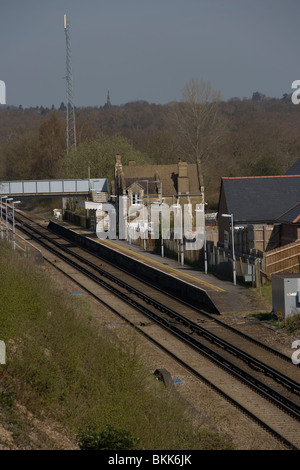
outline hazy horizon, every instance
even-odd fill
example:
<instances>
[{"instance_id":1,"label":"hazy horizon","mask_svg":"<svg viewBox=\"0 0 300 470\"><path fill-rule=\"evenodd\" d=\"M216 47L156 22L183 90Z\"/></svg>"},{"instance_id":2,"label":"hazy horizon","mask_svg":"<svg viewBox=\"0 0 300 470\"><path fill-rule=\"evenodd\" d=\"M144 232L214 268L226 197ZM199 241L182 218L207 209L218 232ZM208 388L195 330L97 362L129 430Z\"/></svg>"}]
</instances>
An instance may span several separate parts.
<instances>
[{"instance_id":1,"label":"hazy horizon","mask_svg":"<svg viewBox=\"0 0 300 470\"><path fill-rule=\"evenodd\" d=\"M293 0L155 0L150 3L142 0L85 0L53 0L49 3L36 0L1 0L0 33L1 45L1 58L0 79L6 83L6 104L13 106L21 105L25 108L40 106L58 108L62 102L66 103L66 57L63 18L65 13L70 25L75 107L104 106L109 89L112 105L123 105L129 102L143 100L150 103L165 104L180 98L183 87L193 78L211 82L213 88L221 92L224 101L234 97L251 99L253 92L257 91L269 97L281 98L283 94L292 92L291 85L294 80L300 79L300 66L297 59L297 48L299 33L298 21L300 10L300 2Z\"/></svg>"}]
</instances>

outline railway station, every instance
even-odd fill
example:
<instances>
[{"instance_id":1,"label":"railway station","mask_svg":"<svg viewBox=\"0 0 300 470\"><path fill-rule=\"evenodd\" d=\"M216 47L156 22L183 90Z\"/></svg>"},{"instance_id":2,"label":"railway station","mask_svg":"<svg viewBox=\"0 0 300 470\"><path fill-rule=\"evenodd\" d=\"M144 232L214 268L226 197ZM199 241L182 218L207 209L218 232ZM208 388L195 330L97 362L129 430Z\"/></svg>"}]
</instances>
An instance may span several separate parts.
<instances>
[{"instance_id":1,"label":"railway station","mask_svg":"<svg viewBox=\"0 0 300 470\"><path fill-rule=\"evenodd\" d=\"M91 243L110 250L112 254L110 256L114 259L119 256L124 256L133 260L137 266L149 266L149 278L153 277L154 270L163 273L167 276L166 285L172 286L176 283L175 291L180 291L179 283L182 287L183 294L188 286L193 286L201 292L205 292L207 298L211 300L215 314L243 312L248 313L257 311L264 308L246 287L239 285L235 285L229 280L221 280L211 274L206 274L201 270L187 264L182 265L172 258L162 257L160 254L145 250L140 245L134 244L130 244L124 240L101 240L96 237L93 231L67 223L63 221L55 221L50 224L51 228L59 233L65 230L69 230L75 237L79 236L85 239L87 244ZM132 269L136 270L136 266Z\"/></svg>"},{"instance_id":2,"label":"railway station","mask_svg":"<svg viewBox=\"0 0 300 470\"><path fill-rule=\"evenodd\" d=\"M129 325L164 351L189 371L270 433L288 448L300 449L300 436L294 434L295 422L299 422L300 373L297 352L289 356L285 350L274 347L275 329L268 333L273 339L270 345L261 340L261 332L257 337L250 334L259 321L253 317L257 312L270 314L262 297L257 294L257 281L261 279L262 265L250 264L247 256L243 268L243 259L234 257L234 244L243 228L234 226L233 219L229 225L233 233L222 241L227 242L227 258L220 258L212 233L206 225L205 208L200 195L195 193L196 200L192 200L191 194L173 194L168 198L159 179L152 195L148 190L152 186L142 180L142 174L137 174L139 181L129 179L120 193L110 194L107 179L90 180L61 180L10 182L0 184L1 210L1 238L12 242L11 246L36 264L48 262L60 273L73 281L81 294L92 297L120 320L114 323L122 335L125 325ZM43 218L23 210L20 201L46 197L61 201L61 206ZM290 311L298 304L297 286L300 276L295 273L292 283L287 276L283 281L291 284L288 291ZM223 194L228 200L221 211L227 224L230 216L227 205L237 181L230 179L229 190ZM285 311L286 303L276 295L276 310ZM218 258L218 266L226 266L225 274L213 269L211 262ZM187 174L179 162L179 175ZM186 198L189 203L186 211L181 210ZM192 225L185 227L185 215ZM155 225L157 207L159 224ZM161 366L155 371L165 371ZM180 176L186 184L186 176ZM228 225L223 232L228 234ZM177 340L176 347L170 345ZM196 248L189 249L195 242ZM283 265L284 270L292 269Z\"/></svg>"},{"instance_id":3,"label":"railway station","mask_svg":"<svg viewBox=\"0 0 300 470\"><path fill-rule=\"evenodd\" d=\"M250 290L229 280L221 279L196 267L165 256L160 253L145 249L145 245L131 243L127 240L111 239L99 239L94 229L80 226L61 219L58 213L50 220L16 209L13 204L2 204L1 237L12 237L14 248L38 263L45 259L76 283L80 289L93 297L120 318L120 332L127 322L169 354L196 377L208 384L215 391L274 436L286 446L295 449L300 447L300 438L294 431L294 424L300 418L299 403L300 390L299 381L299 368L295 369L289 357L275 349L246 334L241 326L251 322L246 316L264 308ZM194 354L197 366L191 366L191 358L184 358L186 347L191 348L189 355ZM166 339L169 334L177 338L178 344L173 350ZM154 326L164 329L159 341L153 331ZM8 216L9 226L4 223L4 215ZM266 400L270 411L265 413ZM100 203L90 202L95 208Z\"/></svg>"},{"instance_id":4,"label":"railway station","mask_svg":"<svg viewBox=\"0 0 300 470\"><path fill-rule=\"evenodd\" d=\"M68 222L68 210L58 209L54 211L55 220L50 221L49 228L55 232L64 234L72 240L83 246L92 247L93 251L101 253L105 250L105 256L109 259L130 265L132 271L150 279L161 273L160 281L177 295L191 299L195 297L201 303L205 299L206 306L217 315L223 314L248 313L260 311L264 311L265 306L251 290L239 283L233 283L230 278L226 279L204 271L199 267L190 263L183 263L178 254L178 261L172 257L162 255L161 250L155 251L143 243L139 243L139 238L135 244L127 233L127 239L107 239L101 239L97 236L96 229L97 220L96 215L102 203L108 200L106 179L96 180L81 180L33 182L10 182L8 187L4 182L0 187L2 193L1 200L5 203L6 198L5 193L9 191L9 195L17 197L44 197L48 195L61 197L63 202L67 197L74 199L86 196L87 202L81 203L82 207L86 207L93 215L91 219L94 223L91 228L87 228L78 217L78 225L73 223L74 217ZM19 243L15 242L17 248L25 253L30 253L30 244L19 235ZM1 227L2 239L5 234L4 221ZM32 256L39 258L36 250L32 249ZM16 229L13 237L18 237Z\"/></svg>"}]
</instances>

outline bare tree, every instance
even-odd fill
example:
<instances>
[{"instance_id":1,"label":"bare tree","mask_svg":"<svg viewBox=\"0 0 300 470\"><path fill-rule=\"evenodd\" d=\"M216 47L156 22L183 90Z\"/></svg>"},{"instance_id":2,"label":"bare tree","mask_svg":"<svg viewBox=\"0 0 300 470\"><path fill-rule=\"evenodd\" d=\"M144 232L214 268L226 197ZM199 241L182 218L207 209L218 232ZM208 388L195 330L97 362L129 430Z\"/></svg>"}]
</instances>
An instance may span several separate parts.
<instances>
[{"instance_id":1,"label":"bare tree","mask_svg":"<svg viewBox=\"0 0 300 470\"><path fill-rule=\"evenodd\" d=\"M187 161L196 163L198 171L199 188L204 198L204 185L203 172L210 160L214 151L224 135L226 127L226 122L220 113L221 93L213 90L210 82L205 82L197 79L193 79L185 85L182 91L181 101L172 103L171 110L171 117L178 140L178 147L179 155Z\"/></svg>"}]
</instances>

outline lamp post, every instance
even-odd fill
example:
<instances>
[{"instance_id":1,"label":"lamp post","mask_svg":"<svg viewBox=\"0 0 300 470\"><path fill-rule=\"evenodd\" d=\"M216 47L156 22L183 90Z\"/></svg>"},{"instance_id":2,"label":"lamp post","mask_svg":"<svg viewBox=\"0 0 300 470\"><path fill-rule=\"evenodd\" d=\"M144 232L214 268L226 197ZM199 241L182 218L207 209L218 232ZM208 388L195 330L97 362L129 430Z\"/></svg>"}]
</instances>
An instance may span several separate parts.
<instances>
[{"instance_id":1,"label":"lamp post","mask_svg":"<svg viewBox=\"0 0 300 470\"><path fill-rule=\"evenodd\" d=\"M89 191L90 189L90 182L91 178L90 167L88 164L88 173L89 187Z\"/></svg>"},{"instance_id":2,"label":"lamp post","mask_svg":"<svg viewBox=\"0 0 300 470\"><path fill-rule=\"evenodd\" d=\"M117 232L119 237L119 212L117 202L117 195L112 195L111 193L110 198L114 198L115 207L116 213L116 234Z\"/></svg>"},{"instance_id":3,"label":"lamp post","mask_svg":"<svg viewBox=\"0 0 300 470\"><path fill-rule=\"evenodd\" d=\"M132 241L131 243L131 215L130 211L131 207L129 204L128 217L129 221L128 226L128 233L129 243L131 246Z\"/></svg>"},{"instance_id":4,"label":"lamp post","mask_svg":"<svg viewBox=\"0 0 300 470\"><path fill-rule=\"evenodd\" d=\"M18 204L22 202L20 201L13 201L13 229L13 248L15 251L15 245L16 247L15 240L15 204Z\"/></svg>"},{"instance_id":5,"label":"lamp post","mask_svg":"<svg viewBox=\"0 0 300 470\"><path fill-rule=\"evenodd\" d=\"M123 195L119 197L118 207L119 205L119 238L120 240L120 236L129 241L130 237L130 232L128 228L127 221L127 214L128 216L129 214L129 224L130 222L130 210L128 215L128 205L129 196L127 196ZM124 217L124 214L124 201L126 201L126 213ZM122 212L120 214L120 201L122 201L121 204L121 210Z\"/></svg>"},{"instance_id":6,"label":"lamp post","mask_svg":"<svg viewBox=\"0 0 300 470\"><path fill-rule=\"evenodd\" d=\"M160 204L161 222L161 256L164 257L164 250L163 233L163 222L162 205L162 182L159 180L155 180L154 183L160 183L160 196L161 194L160 200Z\"/></svg>"},{"instance_id":7,"label":"lamp post","mask_svg":"<svg viewBox=\"0 0 300 470\"><path fill-rule=\"evenodd\" d=\"M145 236L145 224L144 203L143 199L137 199L137 203L142 203L143 207L143 230L144 228L143 237L143 242L144 250L148 249L147 248L147 244ZM147 229L146 229L148 232L148 214L147 217Z\"/></svg>"},{"instance_id":8,"label":"lamp post","mask_svg":"<svg viewBox=\"0 0 300 470\"><path fill-rule=\"evenodd\" d=\"M3 239L3 217L2 204L2 200L7 198L9 196L1 196L1 210L0 208L1 214L1 239Z\"/></svg>"},{"instance_id":9,"label":"lamp post","mask_svg":"<svg viewBox=\"0 0 300 470\"><path fill-rule=\"evenodd\" d=\"M181 265L184 265L184 257L183 238L183 221L182 212L182 208L180 204L173 204L171 208L180 209L180 249L181 261Z\"/></svg>"},{"instance_id":10,"label":"lamp post","mask_svg":"<svg viewBox=\"0 0 300 470\"><path fill-rule=\"evenodd\" d=\"M147 229L148 231L149 223L149 181L148 179L144 179L142 180L137 180L137 182L146 182L147 188L147 221ZM144 239L144 247L145 251L147 247L147 242L145 237ZM144 208L143 210L143 220L144 218Z\"/></svg>"},{"instance_id":11,"label":"lamp post","mask_svg":"<svg viewBox=\"0 0 300 470\"><path fill-rule=\"evenodd\" d=\"M234 231L233 218L233 214L222 214L223 217L226 217L231 218L231 222L232 240L232 248L233 266L233 282L235 286L236 284L236 273L235 258L234 241Z\"/></svg>"},{"instance_id":12,"label":"lamp post","mask_svg":"<svg viewBox=\"0 0 300 470\"><path fill-rule=\"evenodd\" d=\"M195 212L198 213L203 213L204 232L204 260L205 274L207 274L207 254L206 237L206 232L205 215L205 205L207 205L207 203L204 203L203 206L203 211L199 209L195 209Z\"/></svg>"},{"instance_id":13,"label":"lamp post","mask_svg":"<svg viewBox=\"0 0 300 470\"><path fill-rule=\"evenodd\" d=\"M9 234L8 221L8 201L12 201L14 199L12 198L7 198L6 201L6 238L8 243L9 238Z\"/></svg>"}]
</instances>

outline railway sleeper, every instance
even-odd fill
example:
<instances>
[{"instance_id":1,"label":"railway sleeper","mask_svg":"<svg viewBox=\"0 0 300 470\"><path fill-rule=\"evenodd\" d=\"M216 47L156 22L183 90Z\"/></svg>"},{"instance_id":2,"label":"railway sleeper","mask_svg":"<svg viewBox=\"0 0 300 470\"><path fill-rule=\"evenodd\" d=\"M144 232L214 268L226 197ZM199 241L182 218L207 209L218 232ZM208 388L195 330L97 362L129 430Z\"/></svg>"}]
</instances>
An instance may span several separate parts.
<instances>
[{"instance_id":1,"label":"railway sleeper","mask_svg":"<svg viewBox=\"0 0 300 470\"><path fill-rule=\"evenodd\" d=\"M260 382L245 372L234 366L232 362L228 361L226 362L224 358L218 354L212 351L208 352L209 348L205 348L200 342L200 350L206 354L209 354L211 358L212 358L230 370L234 370L237 375L241 375L248 381L250 376L251 380L248 382L255 384L256 387L259 383L259 386L262 391L264 388ZM147 309L143 309L148 316L153 316L157 321L165 326L169 329L174 332L175 329L177 335L184 339L189 343L195 345L195 341L198 343L196 347L199 349L199 341L195 340L189 333L181 332L178 334L179 331L177 327L173 326L166 320L151 312ZM300 415L299 410L299 406L283 398L278 394L271 389L264 393L268 393L277 396L277 400L281 403L291 403L291 412L297 415L299 420ZM78 266L75 262L73 262L64 255L58 255L63 259L98 282L99 284L99 277L93 275L83 268ZM114 291L120 296L120 291L119 293L116 289L112 289ZM51 251L57 254L56 250L50 248ZM124 296L124 298L128 303L128 296ZM40 243L44 244L49 249L49 247L43 242ZM111 289L111 285L107 287ZM141 310L141 306L137 307Z\"/></svg>"}]
</instances>

